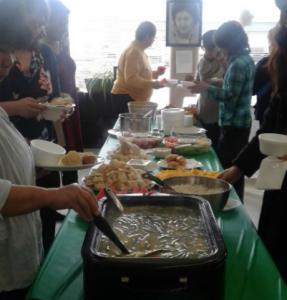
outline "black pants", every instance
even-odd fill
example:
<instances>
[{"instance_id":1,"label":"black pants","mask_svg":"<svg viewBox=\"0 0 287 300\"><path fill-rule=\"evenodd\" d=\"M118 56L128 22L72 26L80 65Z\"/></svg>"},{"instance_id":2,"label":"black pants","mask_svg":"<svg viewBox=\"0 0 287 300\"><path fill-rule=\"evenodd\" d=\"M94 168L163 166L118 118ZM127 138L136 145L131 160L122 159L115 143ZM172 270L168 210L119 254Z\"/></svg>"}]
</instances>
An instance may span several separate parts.
<instances>
[{"instance_id":1,"label":"black pants","mask_svg":"<svg viewBox=\"0 0 287 300\"><path fill-rule=\"evenodd\" d=\"M249 138L250 132L250 128L244 129L240 129L233 127L223 126L225 127L221 127L221 130L218 145L218 149L217 153L220 161L224 169L226 169L232 166L232 162L237 156L242 149L247 145ZM244 198L244 177L243 177L233 185L238 195L242 202Z\"/></svg>"},{"instance_id":2,"label":"black pants","mask_svg":"<svg viewBox=\"0 0 287 300\"><path fill-rule=\"evenodd\" d=\"M217 122L215 123L205 123L201 121L203 128L207 130L206 134L208 138L212 141L212 145L213 149L217 152L218 145L220 134L220 127Z\"/></svg>"},{"instance_id":3,"label":"black pants","mask_svg":"<svg viewBox=\"0 0 287 300\"><path fill-rule=\"evenodd\" d=\"M128 103L136 100L132 99L129 94L111 94L112 103L117 116L122 113L127 113L129 112L128 107Z\"/></svg>"},{"instance_id":4,"label":"black pants","mask_svg":"<svg viewBox=\"0 0 287 300\"><path fill-rule=\"evenodd\" d=\"M259 223L258 232L263 241L272 257L287 285L287 240L286 236L287 230L287 175L285 175L284 181L281 190L271 191L265 191L263 199L263 203L260 216Z\"/></svg>"},{"instance_id":5,"label":"black pants","mask_svg":"<svg viewBox=\"0 0 287 300\"><path fill-rule=\"evenodd\" d=\"M26 295L27 295L30 288L30 286L24 289L14 290L7 292L1 292L0 295L0 300L25 300Z\"/></svg>"},{"instance_id":6,"label":"black pants","mask_svg":"<svg viewBox=\"0 0 287 300\"><path fill-rule=\"evenodd\" d=\"M49 208L44 208L40 210L40 214L42 222L42 230L43 244L45 256L46 256L50 247L51 246L55 236L55 232L56 222L57 221L59 217L57 212ZM36 181L36 185L40 187L49 188L55 188L60 187L60 176L59 172L52 172L47 175L41 178Z\"/></svg>"}]
</instances>

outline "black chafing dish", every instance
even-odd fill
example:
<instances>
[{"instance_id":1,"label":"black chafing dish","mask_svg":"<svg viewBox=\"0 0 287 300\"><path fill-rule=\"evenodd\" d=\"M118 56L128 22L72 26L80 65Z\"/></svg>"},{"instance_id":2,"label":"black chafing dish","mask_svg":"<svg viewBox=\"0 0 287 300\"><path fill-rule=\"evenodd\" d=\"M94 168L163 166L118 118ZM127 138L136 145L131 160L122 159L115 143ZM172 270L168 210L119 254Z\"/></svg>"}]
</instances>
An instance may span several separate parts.
<instances>
[{"instance_id":1,"label":"black chafing dish","mask_svg":"<svg viewBox=\"0 0 287 300\"><path fill-rule=\"evenodd\" d=\"M99 256L97 251L101 241L101 234L93 223L90 224L82 247L82 254L84 265L84 286L85 300L108 299L131 299L135 300L144 299L162 299L166 300L171 299L210 300L219 300L223 299L224 289L224 275L226 256L226 249L219 229L209 204L207 201L199 197L161 194L149 196L135 195L119 195L119 199L124 207L129 206L160 206L183 207L190 208L196 211L202 220L208 234L210 250L209 255L197 259L169 258L153 258L145 257L137 258L115 257L105 257ZM100 207L103 217L107 212L115 209L112 203L104 199L100 203Z\"/></svg>"}]
</instances>

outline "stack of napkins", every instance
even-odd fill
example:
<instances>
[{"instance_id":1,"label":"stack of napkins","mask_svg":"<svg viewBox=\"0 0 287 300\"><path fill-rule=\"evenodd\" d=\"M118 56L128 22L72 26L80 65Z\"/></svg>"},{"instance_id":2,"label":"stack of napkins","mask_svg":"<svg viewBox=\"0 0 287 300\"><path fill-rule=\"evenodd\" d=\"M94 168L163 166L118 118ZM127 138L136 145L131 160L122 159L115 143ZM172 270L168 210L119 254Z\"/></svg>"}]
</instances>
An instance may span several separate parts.
<instances>
[{"instance_id":1,"label":"stack of napkins","mask_svg":"<svg viewBox=\"0 0 287 300\"><path fill-rule=\"evenodd\" d=\"M266 190L280 190L284 179L287 168L287 161L285 161L278 159L279 158L269 156L263 160L262 160L257 180L256 185L255 185L257 189Z\"/></svg>"}]
</instances>

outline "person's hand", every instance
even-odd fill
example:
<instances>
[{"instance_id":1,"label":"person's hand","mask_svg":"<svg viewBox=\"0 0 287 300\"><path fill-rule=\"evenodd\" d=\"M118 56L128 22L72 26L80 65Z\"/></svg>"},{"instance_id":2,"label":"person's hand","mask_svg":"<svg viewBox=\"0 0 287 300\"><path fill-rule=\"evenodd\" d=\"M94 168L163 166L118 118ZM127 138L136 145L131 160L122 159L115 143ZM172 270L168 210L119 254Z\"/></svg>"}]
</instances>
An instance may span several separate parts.
<instances>
[{"instance_id":1,"label":"person's hand","mask_svg":"<svg viewBox=\"0 0 287 300\"><path fill-rule=\"evenodd\" d=\"M166 69L166 67L164 66L160 66L157 68L157 72L158 76L160 76L164 74Z\"/></svg>"},{"instance_id":2,"label":"person's hand","mask_svg":"<svg viewBox=\"0 0 287 300\"><path fill-rule=\"evenodd\" d=\"M194 85L190 87L187 88L191 90L191 93L201 93L207 91L209 87L209 84L205 83L205 82L193 80L195 81L193 81Z\"/></svg>"},{"instance_id":3,"label":"person's hand","mask_svg":"<svg viewBox=\"0 0 287 300\"><path fill-rule=\"evenodd\" d=\"M15 102L17 112L17 116L18 115L27 119L29 119L35 117L41 113L43 111L47 109L47 107L38 103L40 103L40 101L32 98L24 98L16 101Z\"/></svg>"},{"instance_id":4,"label":"person's hand","mask_svg":"<svg viewBox=\"0 0 287 300\"><path fill-rule=\"evenodd\" d=\"M152 86L153 89L159 89L164 87L165 86L159 83L161 82L157 81L153 81Z\"/></svg>"},{"instance_id":5,"label":"person's hand","mask_svg":"<svg viewBox=\"0 0 287 300\"><path fill-rule=\"evenodd\" d=\"M285 161L287 161L287 155L285 155L281 157L278 157L278 159Z\"/></svg>"},{"instance_id":6,"label":"person's hand","mask_svg":"<svg viewBox=\"0 0 287 300\"><path fill-rule=\"evenodd\" d=\"M95 196L92 191L77 184L73 184L71 185L65 186L58 189L48 190L48 194L50 191L50 195L48 201L48 207L55 210L66 209L72 209L76 211L84 221L93 221L93 215L99 215L98 204Z\"/></svg>"},{"instance_id":7,"label":"person's hand","mask_svg":"<svg viewBox=\"0 0 287 300\"><path fill-rule=\"evenodd\" d=\"M194 77L190 74L185 74L184 80L187 81L193 81L194 79Z\"/></svg>"},{"instance_id":8,"label":"person's hand","mask_svg":"<svg viewBox=\"0 0 287 300\"><path fill-rule=\"evenodd\" d=\"M224 71L225 70L228 68L228 63L225 56L222 52L220 52L215 56L215 60L220 64Z\"/></svg>"},{"instance_id":9,"label":"person's hand","mask_svg":"<svg viewBox=\"0 0 287 300\"><path fill-rule=\"evenodd\" d=\"M237 167L236 166L232 166L231 168L225 170L219 174L218 174L217 178L225 181L233 185L236 182L244 175L242 171Z\"/></svg>"}]
</instances>

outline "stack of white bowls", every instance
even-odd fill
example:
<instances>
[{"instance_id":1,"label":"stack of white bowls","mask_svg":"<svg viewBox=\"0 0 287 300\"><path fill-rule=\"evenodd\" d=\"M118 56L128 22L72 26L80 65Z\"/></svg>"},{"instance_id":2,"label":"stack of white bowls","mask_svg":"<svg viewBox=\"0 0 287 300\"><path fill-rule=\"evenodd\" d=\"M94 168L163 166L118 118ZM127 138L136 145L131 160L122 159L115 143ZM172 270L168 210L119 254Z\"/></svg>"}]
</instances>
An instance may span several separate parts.
<instances>
[{"instance_id":1,"label":"stack of white bowls","mask_svg":"<svg viewBox=\"0 0 287 300\"><path fill-rule=\"evenodd\" d=\"M178 108L173 108L169 109L163 109L161 112L161 129L164 130L165 135L169 135L172 128L183 127L184 125L184 117L185 113L184 109Z\"/></svg>"}]
</instances>

